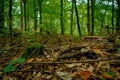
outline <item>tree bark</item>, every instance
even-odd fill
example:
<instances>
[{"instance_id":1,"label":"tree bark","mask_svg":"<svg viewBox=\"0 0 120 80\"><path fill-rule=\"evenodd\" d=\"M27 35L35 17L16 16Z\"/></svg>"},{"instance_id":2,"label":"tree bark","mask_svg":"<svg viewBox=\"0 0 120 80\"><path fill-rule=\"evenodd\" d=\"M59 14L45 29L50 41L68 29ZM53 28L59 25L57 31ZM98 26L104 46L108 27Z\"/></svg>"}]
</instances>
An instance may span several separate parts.
<instances>
[{"instance_id":1,"label":"tree bark","mask_svg":"<svg viewBox=\"0 0 120 80\"><path fill-rule=\"evenodd\" d=\"M40 29L40 33L42 36L42 29L43 31L42 26L43 28L42 23L42 0L38 0L39 6L40 4L39 8L39 12L40 18L39 17Z\"/></svg>"},{"instance_id":2,"label":"tree bark","mask_svg":"<svg viewBox=\"0 0 120 80\"><path fill-rule=\"evenodd\" d=\"M60 0L61 5L60 10L60 20L61 30L61 34L64 34L64 26L63 19L64 21L63 14L63 0Z\"/></svg>"},{"instance_id":3,"label":"tree bark","mask_svg":"<svg viewBox=\"0 0 120 80\"><path fill-rule=\"evenodd\" d=\"M23 5L22 7L23 3L23 0L20 0L20 7L21 15L20 19L21 23L21 32L23 29Z\"/></svg>"},{"instance_id":4,"label":"tree bark","mask_svg":"<svg viewBox=\"0 0 120 80\"><path fill-rule=\"evenodd\" d=\"M4 27L4 0L1 0L0 3L0 32L1 34Z\"/></svg>"},{"instance_id":5,"label":"tree bark","mask_svg":"<svg viewBox=\"0 0 120 80\"><path fill-rule=\"evenodd\" d=\"M71 13L71 17L70 30L70 34L73 35L73 25L72 27L73 23L73 14L74 10L73 12L74 7L74 3L73 5L74 1L72 0L72 4Z\"/></svg>"},{"instance_id":6,"label":"tree bark","mask_svg":"<svg viewBox=\"0 0 120 80\"><path fill-rule=\"evenodd\" d=\"M87 0L87 27L88 35L91 35L90 24L90 0Z\"/></svg>"},{"instance_id":7,"label":"tree bark","mask_svg":"<svg viewBox=\"0 0 120 80\"><path fill-rule=\"evenodd\" d=\"M36 0L34 0L34 31L38 30L37 29L37 11Z\"/></svg>"},{"instance_id":8,"label":"tree bark","mask_svg":"<svg viewBox=\"0 0 120 80\"><path fill-rule=\"evenodd\" d=\"M112 32L114 35L114 0L112 0L112 23L111 21L112 25Z\"/></svg>"},{"instance_id":9,"label":"tree bark","mask_svg":"<svg viewBox=\"0 0 120 80\"><path fill-rule=\"evenodd\" d=\"M120 26L120 13L119 15L120 11L120 0L117 0L118 9L117 10L116 23L116 30L117 34L120 34L120 28L119 30Z\"/></svg>"},{"instance_id":10,"label":"tree bark","mask_svg":"<svg viewBox=\"0 0 120 80\"><path fill-rule=\"evenodd\" d=\"M9 0L9 29L10 41L10 46L11 46L13 41L12 30L12 0Z\"/></svg>"},{"instance_id":11,"label":"tree bark","mask_svg":"<svg viewBox=\"0 0 120 80\"><path fill-rule=\"evenodd\" d=\"M78 32L80 37L82 34L81 33L79 20L78 12L76 2L76 0L74 0L75 10L77 22Z\"/></svg>"},{"instance_id":12,"label":"tree bark","mask_svg":"<svg viewBox=\"0 0 120 80\"><path fill-rule=\"evenodd\" d=\"M27 23L26 10L26 0L23 0L24 4L24 21L25 31L27 31Z\"/></svg>"},{"instance_id":13,"label":"tree bark","mask_svg":"<svg viewBox=\"0 0 120 80\"><path fill-rule=\"evenodd\" d=\"M91 31L91 35L94 35L94 8L95 0L91 0L91 29L92 27Z\"/></svg>"}]
</instances>

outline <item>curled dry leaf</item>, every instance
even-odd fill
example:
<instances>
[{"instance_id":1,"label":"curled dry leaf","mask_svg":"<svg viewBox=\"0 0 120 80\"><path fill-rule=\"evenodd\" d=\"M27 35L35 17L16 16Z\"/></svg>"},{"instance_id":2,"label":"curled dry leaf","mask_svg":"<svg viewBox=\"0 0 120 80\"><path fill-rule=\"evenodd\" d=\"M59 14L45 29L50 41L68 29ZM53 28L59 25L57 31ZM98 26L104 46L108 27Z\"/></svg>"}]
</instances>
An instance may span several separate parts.
<instances>
[{"instance_id":1,"label":"curled dry leaf","mask_svg":"<svg viewBox=\"0 0 120 80\"><path fill-rule=\"evenodd\" d=\"M83 71L82 72L81 70L80 75L83 80L88 80L91 76L91 72L87 70Z\"/></svg>"}]
</instances>

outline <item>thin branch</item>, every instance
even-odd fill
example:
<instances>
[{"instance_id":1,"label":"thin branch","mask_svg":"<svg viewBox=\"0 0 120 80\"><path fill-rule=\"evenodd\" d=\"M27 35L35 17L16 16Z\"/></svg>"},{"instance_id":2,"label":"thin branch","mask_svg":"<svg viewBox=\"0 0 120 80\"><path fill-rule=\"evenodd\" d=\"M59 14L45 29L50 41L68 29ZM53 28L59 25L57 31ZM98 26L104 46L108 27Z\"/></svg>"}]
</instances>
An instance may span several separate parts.
<instances>
[{"instance_id":1,"label":"thin branch","mask_svg":"<svg viewBox=\"0 0 120 80\"><path fill-rule=\"evenodd\" d=\"M78 61L72 62L74 61L64 62L37 62L27 63L24 65L28 65L41 64L65 64L78 63L85 63L96 62L105 61L109 61L115 59L120 58L120 56L116 56L118 57L110 58L103 59L97 60L84 60Z\"/></svg>"}]
</instances>

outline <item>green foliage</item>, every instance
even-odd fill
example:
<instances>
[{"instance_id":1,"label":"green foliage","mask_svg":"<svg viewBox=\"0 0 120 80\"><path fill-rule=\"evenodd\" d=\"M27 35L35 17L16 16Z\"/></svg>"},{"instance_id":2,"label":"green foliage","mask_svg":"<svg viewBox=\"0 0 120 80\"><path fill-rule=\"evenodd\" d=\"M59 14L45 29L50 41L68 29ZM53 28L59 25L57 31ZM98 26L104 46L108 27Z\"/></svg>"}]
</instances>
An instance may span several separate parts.
<instances>
[{"instance_id":1,"label":"green foliage","mask_svg":"<svg viewBox=\"0 0 120 80\"><path fill-rule=\"evenodd\" d=\"M120 45L120 40L118 39L116 39L115 42L116 44Z\"/></svg>"},{"instance_id":2,"label":"green foliage","mask_svg":"<svg viewBox=\"0 0 120 80\"><path fill-rule=\"evenodd\" d=\"M33 56L38 56L43 54L43 50L44 48L41 44L35 43L32 45L27 47L26 51L24 53L21 57L26 59Z\"/></svg>"},{"instance_id":3,"label":"green foliage","mask_svg":"<svg viewBox=\"0 0 120 80\"><path fill-rule=\"evenodd\" d=\"M109 71L106 72L109 76L114 77L115 75L113 72Z\"/></svg>"},{"instance_id":4,"label":"green foliage","mask_svg":"<svg viewBox=\"0 0 120 80\"><path fill-rule=\"evenodd\" d=\"M117 52L120 53L120 48L119 49L118 47Z\"/></svg>"},{"instance_id":5,"label":"green foliage","mask_svg":"<svg viewBox=\"0 0 120 80\"><path fill-rule=\"evenodd\" d=\"M15 64L21 64L26 60L23 58L19 58L15 60L11 60L9 63L3 70L5 73L8 73L17 69L17 65L16 67Z\"/></svg>"}]
</instances>

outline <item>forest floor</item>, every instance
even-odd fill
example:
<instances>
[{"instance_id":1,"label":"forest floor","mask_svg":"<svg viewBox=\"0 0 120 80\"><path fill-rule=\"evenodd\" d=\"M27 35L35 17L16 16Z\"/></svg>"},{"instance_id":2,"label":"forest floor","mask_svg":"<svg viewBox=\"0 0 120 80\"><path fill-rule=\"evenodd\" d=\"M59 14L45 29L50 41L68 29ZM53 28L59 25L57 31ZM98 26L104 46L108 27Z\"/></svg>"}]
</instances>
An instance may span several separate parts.
<instances>
[{"instance_id":1,"label":"forest floor","mask_svg":"<svg viewBox=\"0 0 120 80\"><path fill-rule=\"evenodd\" d=\"M37 34L33 34L35 35L22 35L22 37L18 36L19 37L14 37L13 43L14 45L10 47L9 44L9 38L0 38L0 64L0 80L120 80L120 50L119 45L108 37L96 36L88 36L80 38L60 35L45 35L41 36ZM29 57L25 58L25 61L21 61L24 60L20 58L25 52L29 46L33 45L35 44L39 44L43 46L43 52L39 53L38 49L34 49L34 50L29 52ZM19 61L17 60L20 59Z\"/></svg>"}]
</instances>

